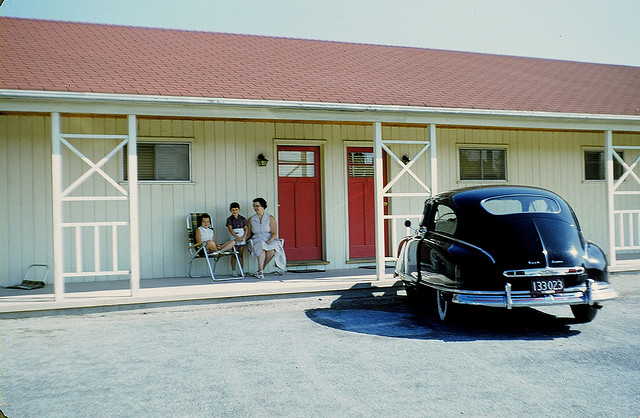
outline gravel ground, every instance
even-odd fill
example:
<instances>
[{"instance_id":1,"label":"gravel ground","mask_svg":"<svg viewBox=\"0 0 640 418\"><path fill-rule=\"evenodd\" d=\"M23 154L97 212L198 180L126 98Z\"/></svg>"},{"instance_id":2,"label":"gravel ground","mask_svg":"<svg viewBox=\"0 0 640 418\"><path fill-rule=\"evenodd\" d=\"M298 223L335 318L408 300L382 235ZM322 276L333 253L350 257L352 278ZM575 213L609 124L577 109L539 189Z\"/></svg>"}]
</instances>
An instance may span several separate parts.
<instances>
[{"instance_id":1,"label":"gravel ground","mask_svg":"<svg viewBox=\"0 0 640 418\"><path fill-rule=\"evenodd\" d=\"M177 307L77 315L3 319L0 336L1 376L0 409L9 417L305 416L552 416L640 416L640 275L614 275L613 282L621 297L608 302L591 324L575 324L568 307L517 310L467 309L463 321L453 326L441 325L431 313L407 303L405 296L373 296L366 298L324 297Z\"/></svg>"}]
</instances>

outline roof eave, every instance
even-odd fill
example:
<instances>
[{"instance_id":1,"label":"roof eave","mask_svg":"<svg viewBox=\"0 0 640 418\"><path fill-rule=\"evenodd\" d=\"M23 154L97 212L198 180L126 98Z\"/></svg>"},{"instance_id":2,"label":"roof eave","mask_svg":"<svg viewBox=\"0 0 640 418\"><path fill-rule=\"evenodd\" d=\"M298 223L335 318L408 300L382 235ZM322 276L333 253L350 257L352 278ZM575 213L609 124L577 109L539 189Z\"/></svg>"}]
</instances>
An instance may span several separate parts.
<instances>
[{"instance_id":1,"label":"roof eave","mask_svg":"<svg viewBox=\"0 0 640 418\"><path fill-rule=\"evenodd\" d=\"M507 110L474 109L410 106L269 100L148 95L0 89L0 110L6 112L48 112L124 115L184 117L292 120L315 120L325 122L370 122L425 124L557 129L640 131L640 116Z\"/></svg>"}]
</instances>

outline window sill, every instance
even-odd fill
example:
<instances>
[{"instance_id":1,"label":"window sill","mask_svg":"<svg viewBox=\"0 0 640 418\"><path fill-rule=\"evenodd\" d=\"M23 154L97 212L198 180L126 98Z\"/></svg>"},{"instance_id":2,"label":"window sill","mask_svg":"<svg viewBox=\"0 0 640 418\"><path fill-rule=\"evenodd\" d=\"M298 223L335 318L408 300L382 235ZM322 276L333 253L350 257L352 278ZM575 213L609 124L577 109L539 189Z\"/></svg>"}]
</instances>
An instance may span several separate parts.
<instances>
[{"instance_id":1,"label":"window sill","mask_svg":"<svg viewBox=\"0 0 640 418\"><path fill-rule=\"evenodd\" d=\"M138 181L138 185L195 185L196 183L192 181L153 181L145 180L143 181ZM119 182L120 185L127 185L128 181L124 182Z\"/></svg>"}]
</instances>

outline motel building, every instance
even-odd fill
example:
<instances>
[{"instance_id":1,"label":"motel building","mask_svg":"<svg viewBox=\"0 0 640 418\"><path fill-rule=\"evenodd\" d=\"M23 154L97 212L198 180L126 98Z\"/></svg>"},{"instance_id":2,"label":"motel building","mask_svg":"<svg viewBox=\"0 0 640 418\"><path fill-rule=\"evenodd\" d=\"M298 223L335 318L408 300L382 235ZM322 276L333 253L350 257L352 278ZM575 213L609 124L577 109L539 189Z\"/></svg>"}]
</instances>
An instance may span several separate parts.
<instances>
[{"instance_id":1,"label":"motel building","mask_svg":"<svg viewBox=\"0 0 640 418\"><path fill-rule=\"evenodd\" d=\"M426 196L470 185L502 184L539 186L557 192L573 206L586 237L604 249L612 271L640 270L640 67L620 66L414 48L10 18L0 18L0 286L17 284L28 266L39 263L49 265L56 300L64 298L64 283L129 279L133 296L143 279L187 277L189 258L185 218L191 212L210 212L219 241L228 240L224 225L230 202L239 201L243 216L253 215L252 199L263 196L277 221L288 259L287 270L337 270L376 266L379 277L394 259L398 241L408 233L404 220L419 221ZM257 262L245 253L245 270L255 272ZM216 274L230 274L229 262L220 262Z\"/></svg>"}]
</instances>

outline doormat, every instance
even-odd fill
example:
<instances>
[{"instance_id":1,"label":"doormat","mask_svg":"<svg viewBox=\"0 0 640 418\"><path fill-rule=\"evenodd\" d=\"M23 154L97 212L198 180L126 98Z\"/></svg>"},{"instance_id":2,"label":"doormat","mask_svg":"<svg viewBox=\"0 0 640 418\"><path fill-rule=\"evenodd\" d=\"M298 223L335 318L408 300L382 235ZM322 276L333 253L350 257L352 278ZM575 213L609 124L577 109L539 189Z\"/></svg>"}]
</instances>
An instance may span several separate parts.
<instances>
[{"instance_id":1,"label":"doormat","mask_svg":"<svg viewBox=\"0 0 640 418\"><path fill-rule=\"evenodd\" d=\"M31 290L41 288L45 286L45 283L42 281L23 280L22 284L11 286L7 287L13 289L18 289Z\"/></svg>"},{"instance_id":2,"label":"doormat","mask_svg":"<svg viewBox=\"0 0 640 418\"><path fill-rule=\"evenodd\" d=\"M375 266L361 266L358 268L369 269L375 269L378 267L374 265ZM395 266L393 265L386 265L385 263L385 268L392 268Z\"/></svg>"}]
</instances>

